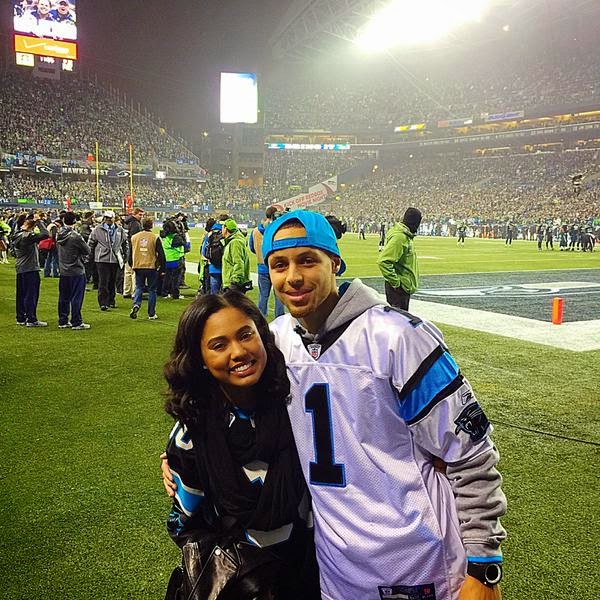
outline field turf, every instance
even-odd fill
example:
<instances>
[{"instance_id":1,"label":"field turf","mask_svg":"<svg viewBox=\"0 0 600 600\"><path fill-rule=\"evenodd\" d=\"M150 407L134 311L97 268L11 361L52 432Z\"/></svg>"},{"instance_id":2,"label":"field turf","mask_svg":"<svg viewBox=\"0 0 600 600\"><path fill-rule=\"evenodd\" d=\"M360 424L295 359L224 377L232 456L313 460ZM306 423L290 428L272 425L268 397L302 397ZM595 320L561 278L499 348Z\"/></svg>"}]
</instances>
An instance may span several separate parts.
<instances>
[{"instance_id":1,"label":"field turf","mask_svg":"<svg viewBox=\"0 0 600 600\"><path fill-rule=\"evenodd\" d=\"M43 279L38 316L51 324L47 329L27 329L14 325L14 268L0 264L0 457L0 598L36 600L73 599L162 599L169 574L178 561L178 551L165 532L164 522L170 505L161 485L158 457L173 422L162 412L164 386L160 370L170 350L179 314L194 295L195 277L190 274L184 300L158 300L158 321L146 321L146 304L135 322L128 318L129 301L117 297L118 309L101 314L93 291L86 294L83 316L93 327L88 331L57 330L56 310L58 279ZM510 535L504 546L506 569L503 591L505 600L600 599L600 573L596 556L600 527L599 452L600 351L576 353L442 325L449 347L474 388L495 428L494 438L501 451L501 468L510 511L503 521ZM457 248L455 240L416 238L422 274L466 273L477 283L477 272L497 272L594 269L600 282L600 254L537 252L534 242L516 241L510 249L494 240L467 240L465 248ZM377 239L373 236L362 242L348 234L341 244L349 276L376 276Z\"/></svg>"}]
</instances>

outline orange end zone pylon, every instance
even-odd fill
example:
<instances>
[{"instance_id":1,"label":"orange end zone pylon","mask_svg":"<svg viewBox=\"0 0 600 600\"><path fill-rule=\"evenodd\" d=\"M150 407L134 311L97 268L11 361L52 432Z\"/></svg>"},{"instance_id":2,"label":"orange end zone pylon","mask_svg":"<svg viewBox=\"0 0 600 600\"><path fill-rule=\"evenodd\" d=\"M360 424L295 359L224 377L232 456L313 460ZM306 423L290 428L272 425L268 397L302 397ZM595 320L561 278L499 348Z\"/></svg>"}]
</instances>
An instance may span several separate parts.
<instances>
[{"instance_id":1,"label":"orange end zone pylon","mask_svg":"<svg viewBox=\"0 0 600 600\"><path fill-rule=\"evenodd\" d=\"M556 325L562 324L563 318L564 299L559 297L554 297L552 304L552 323Z\"/></svg>"}]
</instances>

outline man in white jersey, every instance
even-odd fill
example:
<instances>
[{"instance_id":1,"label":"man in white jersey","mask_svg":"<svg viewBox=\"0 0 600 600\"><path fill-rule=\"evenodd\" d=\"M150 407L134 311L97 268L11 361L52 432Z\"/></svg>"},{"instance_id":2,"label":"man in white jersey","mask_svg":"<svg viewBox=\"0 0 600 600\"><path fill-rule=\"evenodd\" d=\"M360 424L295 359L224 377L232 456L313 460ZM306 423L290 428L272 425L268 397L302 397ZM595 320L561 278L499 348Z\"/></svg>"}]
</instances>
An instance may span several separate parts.
<instances>
[{"instance_id":1,"label":"man in white jersey","mask_svg":"<svg viewBox=\"0 0 600 600\"><path fill-rule=\"evenodd\" d=\"M286 213L266 229L262 247L275 291L289 311L270 326L287 363L292 399L288 409L302 467L312 495L322 597L327 600L382 600L394 598L413 600L498 600L502 573L500 544L506 535L498 520L507 506L496 466L499 456L488 435L491 428L470 387L447 350L440 332L432 324L392 307L358 279L337 288L335 277L345 270L333 231L323 216L303 210ZM445 475L433 466L439 458L447 465Z\"/></svg>"}]
</instances>

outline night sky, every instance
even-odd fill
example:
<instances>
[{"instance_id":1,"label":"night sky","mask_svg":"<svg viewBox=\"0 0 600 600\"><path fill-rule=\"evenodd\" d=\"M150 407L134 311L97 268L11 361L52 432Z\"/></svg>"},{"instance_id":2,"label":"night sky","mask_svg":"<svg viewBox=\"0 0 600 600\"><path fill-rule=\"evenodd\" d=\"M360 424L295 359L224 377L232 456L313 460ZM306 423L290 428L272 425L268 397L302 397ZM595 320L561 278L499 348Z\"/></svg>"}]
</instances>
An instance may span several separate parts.
<instances>
[{"instance_id":1,"label":"night sky","mask_svg":"<svg viewBox=\"0 0 600 600\"><path fill-rule=\"evenodd\" d=\"M98 0L94 2L79 0L78 16L81 62L114 81L120 88L164 118L167 124L184 133L188 139L192 139L218 122L218 96L219 72L225 70L262 72L269 67L271 59L268 40L290 4L290 0L218 0L208 1L178 0L170 2L166 0Z\"/></svg>"}]
</instances>

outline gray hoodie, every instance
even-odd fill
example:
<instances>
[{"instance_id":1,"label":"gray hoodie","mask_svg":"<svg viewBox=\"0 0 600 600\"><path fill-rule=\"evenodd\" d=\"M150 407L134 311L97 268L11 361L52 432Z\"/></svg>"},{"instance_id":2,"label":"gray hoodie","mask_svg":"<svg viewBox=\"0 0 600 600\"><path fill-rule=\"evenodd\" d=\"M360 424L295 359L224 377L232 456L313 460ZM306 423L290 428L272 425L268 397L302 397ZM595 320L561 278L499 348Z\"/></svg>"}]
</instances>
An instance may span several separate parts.
<instances>
[{"instance_id":1,"label":"gray hoodie","mask_svg":"<svg viewBox=\"0 0 600 600\"><path fill-rule=\"evenodd\" d=\"M94 261L97 263L120 263L119 266L123 264L128 252L127 232L121 226L115 226L112 240L108 230L101 224L95 227L90 235L88 242L91 251L94 252Z\"/></svg>"},{"instance_id":2,"label":"gray hoodie","mask_svg":"<svg viewBox=\"0 0 600 600\"><path fill-rule=\"evenodd\" d=\"M501 489L502 478L496 467L500 456L495 446L492 450L464 463L446 465L446 474L450 482L456 501L456 506L461 528L461 535L469 556L497 556L500 543L507 536L498 519L506 513L506 498ZM295 330L310 343L318 343L327 340L327 333L343 327L372 307L379 305L387 305L385 298L374 290L363 284L358 278L349 283L345 283L340 286L340 299L320 330L314 335L305 331L300 327ZM425 322L425 326L431 326Z\"/></svg>"},{"instance_id":3,"label":"gray hoodie","mask_svg":"<svg viewBox=\"0 0 600 600\"><path fill-rule=\"evenodd\" d=\"M58 231L56 238L58 253L59 270L61 276L80 276L85 274L84 260L90 253L90 248L84 240L82 236L71 227L65 226Z\"/></svg>"},{"instance_id":4,"label":"gray hoodie","mask_svg":"<svg viewBox=\"0 0 600 600\"><path fill-rule=\"evenodd\" d=\"M32 229L28 230L20 229L13 235L12 242L15 249L16 261L15 265L17 274L31 272L40 270L39 259L39 252L37 244L42 240L49 237L49 233L44 222L40 220L36 222L36 226L39 230L39 234Z\"/></svg>"}]
</instances>

